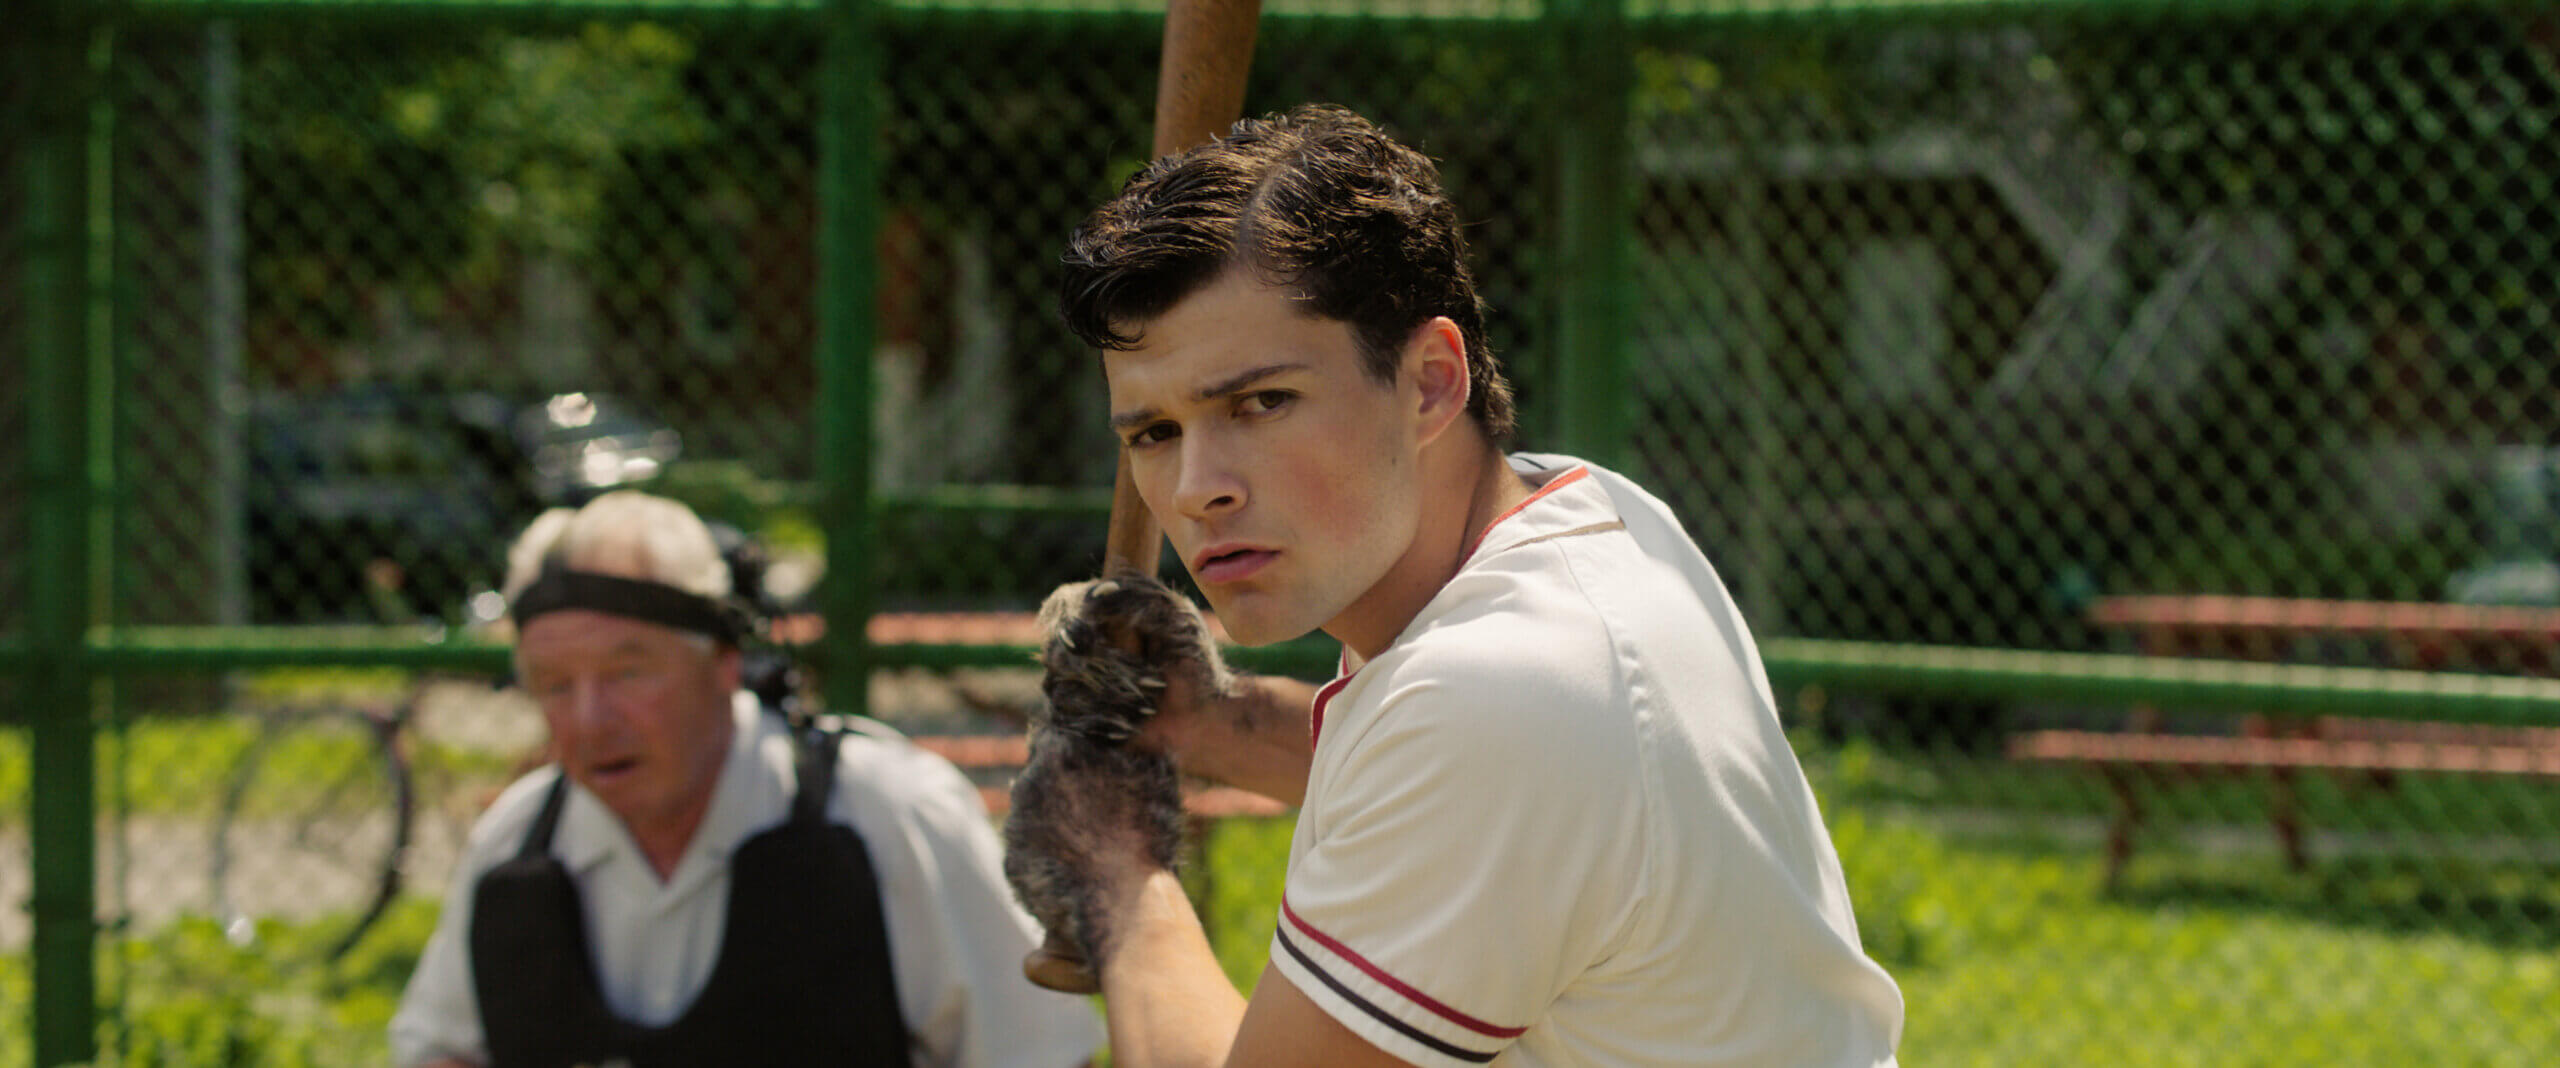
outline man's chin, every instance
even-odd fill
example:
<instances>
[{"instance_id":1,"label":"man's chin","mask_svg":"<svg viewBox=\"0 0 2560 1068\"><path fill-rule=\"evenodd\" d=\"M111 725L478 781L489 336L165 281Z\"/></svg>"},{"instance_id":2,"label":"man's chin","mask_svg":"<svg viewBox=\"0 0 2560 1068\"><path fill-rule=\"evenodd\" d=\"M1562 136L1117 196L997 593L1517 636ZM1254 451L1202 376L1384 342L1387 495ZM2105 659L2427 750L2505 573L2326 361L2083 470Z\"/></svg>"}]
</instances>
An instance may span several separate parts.
<instances>
[{"instance_id":1,"label":"man's chin","mask_svg":"<svg viewBox=\"0 0 2560 1068\"><path fill-rule=\"evenodd\" d=\"M1211 598L1210 607L1227 643L1245 647L1260 647L1296 639L1314 631L1318 625L1273 618L1244 608L1220 603L1217 598Z\"/></svg>"},{"instance_id":2,"label":"man's chin","mask_svg":"<svg viewBox=\"0 0 2560 1068\"><path fill-rule=\"evenodd\" d=\"M1233 631L1229 631L1229 639L1231 644L1242 647L1259 647L1277 644L1298 638L1313 632L1315 628L1310 627L1289 631L1281 631L1268 634L1241 634Z\"/></svg>"}]
</instances>

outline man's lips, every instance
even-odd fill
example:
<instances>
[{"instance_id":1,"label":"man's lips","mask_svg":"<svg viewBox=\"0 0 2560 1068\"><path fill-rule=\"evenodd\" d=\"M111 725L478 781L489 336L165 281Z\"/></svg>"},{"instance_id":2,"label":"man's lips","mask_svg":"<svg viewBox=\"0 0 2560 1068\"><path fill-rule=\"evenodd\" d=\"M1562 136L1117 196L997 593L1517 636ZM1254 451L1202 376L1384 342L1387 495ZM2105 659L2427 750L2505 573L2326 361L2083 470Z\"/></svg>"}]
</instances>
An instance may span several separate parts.
<instances>
[{"instance_id":1,"label":"man's lips","mask_svg":"<svg viewBox=\"0 0 2560 1068\"><path fill-rule=\"evenodd\" d=\"M624 756L586 761L587 778L591 781L601 782L611 780L636 769L640 763L637 757Z\"/></svg>"},{"instance_id":2,"label":"man's lips","mask_svg":"<svg viewBox=\"0 0 2560 1068\"><path fill-rule=\"evenodd\" d=\"M1276 551L1243 546L1214 546L1198 555L1192 568L1195 578L1204 583L1218 584L1239 581L1256 573L1277 556Z\"/></svg>"}]
</instances>

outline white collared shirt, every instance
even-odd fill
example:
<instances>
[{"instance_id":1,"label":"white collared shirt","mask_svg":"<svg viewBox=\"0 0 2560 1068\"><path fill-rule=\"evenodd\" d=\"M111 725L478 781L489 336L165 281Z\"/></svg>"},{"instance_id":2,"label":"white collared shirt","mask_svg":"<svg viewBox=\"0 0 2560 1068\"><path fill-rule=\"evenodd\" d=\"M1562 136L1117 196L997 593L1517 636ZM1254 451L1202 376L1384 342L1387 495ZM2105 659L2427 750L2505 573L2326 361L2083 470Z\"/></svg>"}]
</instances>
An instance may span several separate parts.
<instances>
[{"instance_id":1,"label":"white collared shirt","mask_svg":"<svg viewBox=\"0 0 2560 1068\"><path fill-rule=\"evenodd\" d=\"M1383 1050L1423 1065L1892 1065L1903 1018L1898 987L1861 949L1838 858L1780 724L1755 645L1720 581L1665 505L1621 477L1569 458L1518 456L1513 467L1543 484L1532 499L1491 526L1457 573L1386 650L1318 691L1314 760L1294 839L1271 961L1330 1015Z\"/></svg>"},{"instance_id":2,"label":"white collared shirt","mask_svg":"<svg viewBox=\"0 0 2560 1068\"><path fill-rule=\"evenodd\" d=\"M1057 1068L1086 1062L1103 1042L1099 1024L1085 999L1041 990L1022 978L1020 962L1039 940L1036 925L1015 904L1000 872L1000 844L975 788L949 763L883 730L846 736L828 814L861 834L878 881L899 1002L921 1066ZM785 821L796 788L795 751L785 725L742 693L735 699L736 734L702 823L671 875L662 883L612 812L583 788L570 788L552 848L579 886L604 999L617 1015L645 1026L663 1026L680 1016L709 981L725 929L729 856L748 839ZM443 911L390 1028L394 1063L408 1065L450 1056L486 1062L485 1040L471 980L468 939L474 887L482 874L515 855L557 772L544 768L509 786L474 827Z\"/></svg>"}]
</instances>

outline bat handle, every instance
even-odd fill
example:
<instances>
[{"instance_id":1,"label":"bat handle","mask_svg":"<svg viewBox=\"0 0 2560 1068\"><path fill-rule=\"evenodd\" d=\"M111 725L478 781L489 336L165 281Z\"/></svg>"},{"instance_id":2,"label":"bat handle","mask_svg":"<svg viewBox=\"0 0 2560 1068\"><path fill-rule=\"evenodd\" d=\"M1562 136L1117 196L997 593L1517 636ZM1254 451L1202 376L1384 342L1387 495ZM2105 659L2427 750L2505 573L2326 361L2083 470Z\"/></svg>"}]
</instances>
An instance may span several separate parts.
<instances>
[{"instance_id":1,"label":"bat handle","mask_svg":"<svg viewBox=\"0 0 2560 1068\"><path fill-rule=\"evenodd\" d=\"M1129 456L1124 448L1120 455L1105 543L1105 574L1131 572L1152 577L1157 572L1162 536L1161 530L1137 490L1130 469Z\"/></svg>"},{"instance_id":2,"label":"bat handle","mask_svg":"<svg viewBox=\"0 0 2560 1068\"><path fill-rule=\"evenodd\" d=\"M1168 5L1156 104L1153 154L1164 156L1210 140L1225 132L1241 113L1263 0L1172 0Z\"/></svg>"},{"instance_id":3,"label":"bat handle","mask_svg":"<svg viewBox=\"0 0 2560 1068\"><path fill-rule=\"evenodd\" d=\"M1101 989L1098 975L1078 948L1058 932L1049 932L1041 945L1025 957L1022 971L1032 983L1050 990L1074 994L1095 994Z\"/></svg>"}]
</instances>

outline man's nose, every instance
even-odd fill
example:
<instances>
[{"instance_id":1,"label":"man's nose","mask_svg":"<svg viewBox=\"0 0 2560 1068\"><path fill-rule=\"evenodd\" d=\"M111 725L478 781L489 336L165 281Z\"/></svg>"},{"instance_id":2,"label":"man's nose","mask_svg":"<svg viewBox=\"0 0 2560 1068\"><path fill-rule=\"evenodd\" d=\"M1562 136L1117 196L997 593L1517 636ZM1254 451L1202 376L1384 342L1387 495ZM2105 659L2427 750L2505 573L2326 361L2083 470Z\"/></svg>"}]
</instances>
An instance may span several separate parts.
<instances>
[{"instance_id":1,"label":"man's nose","mask_svg":"<svg viewBox=\"0 0 2560 1068\"><path fill-rule=\"evenodd\" d=\"M613 703L600 680L584 679L573 684L567 702L567 718L571 727L581 730L595 730L613 717Z\"/></svg>"},{"instance_id":2,"label":"man's nose","mask_svg":"<svg viewBox=\"0 0 2560 1068\"><path fill-rule=\"evenodd\" d=\"M1214 435L1196 434L1184 440L1174 501L1176 509L1187 517L1205 519L1240 508L1246 500L1244 485L1232 462L1231 450L1217 442Z\"/></svg>"}]
</instances>

